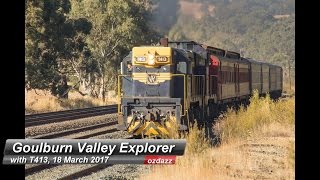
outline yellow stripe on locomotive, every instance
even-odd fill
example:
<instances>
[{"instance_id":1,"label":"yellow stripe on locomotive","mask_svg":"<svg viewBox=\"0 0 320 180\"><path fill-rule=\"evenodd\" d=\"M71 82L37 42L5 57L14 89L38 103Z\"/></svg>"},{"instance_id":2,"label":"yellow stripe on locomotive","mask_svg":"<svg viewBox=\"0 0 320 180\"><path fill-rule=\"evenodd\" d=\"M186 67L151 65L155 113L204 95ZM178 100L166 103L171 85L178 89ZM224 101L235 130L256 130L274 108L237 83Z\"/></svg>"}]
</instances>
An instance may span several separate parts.
<instances>
[{"instance_id":1,"label":"yellow stripe on locomotive","mask_svg":"<svg viewBox=\"0 0 320 180\"><path fill-rule=\"evenodd\" d=\"M172 74L173 73L154 73L155 77L156 75L156 80L154 81L150 81L148 80L149 76L149 74L144 72L145 73L133 73L132 75L132 79L135 80L136 80L143 83L150 84L157 84L162 83L167 80L171 80Z\"/></svg>"}]
</instances>

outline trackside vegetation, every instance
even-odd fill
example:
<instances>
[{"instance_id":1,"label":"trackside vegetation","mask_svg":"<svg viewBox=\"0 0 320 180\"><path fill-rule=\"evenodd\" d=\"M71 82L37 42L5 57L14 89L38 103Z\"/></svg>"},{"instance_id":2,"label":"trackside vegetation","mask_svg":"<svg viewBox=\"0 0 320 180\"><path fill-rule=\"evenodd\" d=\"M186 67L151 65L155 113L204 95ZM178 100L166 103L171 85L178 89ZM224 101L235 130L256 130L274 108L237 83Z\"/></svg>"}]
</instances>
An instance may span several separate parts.
<instances>
[{"instance_id":1,"label":"trackside vegetation","mask_svg":"<svg viewBox=\"0 0 320 180\"><path fill-rule=\"evenodd\" d=\"M249 107L242 107L238 110L230 109L220 118L213 128L216 137L220 139L219 145L212 145L205 135L204 129L199 129L194 125L186 136L187 144L185 155L177 158L176 165L153 166L145 173L138 178L145 179L151 178L156 179L237 179L259 179L263 178L272 179L294 179L294 151L294 119L295 115L294 110L295 103L294 98L283 99L275 101L271 100L269 96L263 97L259 97L256 91L251 98Z\"/></svg>"}]
</instances>

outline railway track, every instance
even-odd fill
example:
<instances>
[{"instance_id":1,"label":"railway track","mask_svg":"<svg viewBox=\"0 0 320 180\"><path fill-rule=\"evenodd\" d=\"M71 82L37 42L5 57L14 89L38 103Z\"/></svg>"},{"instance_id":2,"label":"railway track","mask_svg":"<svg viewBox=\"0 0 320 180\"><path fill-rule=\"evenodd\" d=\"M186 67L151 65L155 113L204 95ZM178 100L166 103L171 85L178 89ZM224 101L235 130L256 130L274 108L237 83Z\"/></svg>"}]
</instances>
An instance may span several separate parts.
<instances>
[{"instance_id":1,"label":"railway track","mask_svg":"<svg viewBox=\"0 0 320 180\"><path fill-rule=\"evenodd\" d=\"M45 113L28 115L25 115L25 127L35 126L40 125L52 123L61 122L69 120L73 120L83 118L96 116L115 113L117 112L117 105L107 105L109 106L104 106L89 108L80 109L72 110L61 111Z\"/></svg>"},{"instance_id":2,"label":"railway track","mask_svg":"<svg viewBox=\"0 0 320 180\"><path fill-rule=\"evenodd\" d=\"M112 126L117 124L117 121L113 121L111 122L103 123L94 125L77 128L63 131L50 133L42 135L31 137L34 139L48 139L57 138L69 135L75 134L81 132L88 131L101 128L106 127ZM115 132L115 130L117 129L113 128L109 130L105 130L108 132L103 131L94 133L95 134L84 135L86 136L80 136L74 139L82 139L107 133Z\"/></svg>"}]
</instances>

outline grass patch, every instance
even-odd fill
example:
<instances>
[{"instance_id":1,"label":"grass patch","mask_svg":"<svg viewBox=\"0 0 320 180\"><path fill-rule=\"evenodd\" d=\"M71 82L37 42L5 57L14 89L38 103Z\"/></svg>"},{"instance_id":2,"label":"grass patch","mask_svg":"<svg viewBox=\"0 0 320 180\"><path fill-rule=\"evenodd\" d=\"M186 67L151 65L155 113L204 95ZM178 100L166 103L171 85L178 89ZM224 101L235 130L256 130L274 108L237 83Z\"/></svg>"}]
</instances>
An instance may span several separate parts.
<instances>
[{"instance_id":1,"label":"grass patch","mask_svg":"<svg viewBox=\"0 0 320 180\"><path fill-rule=\"evenodd\" d=\"M190 126L190 128L188 134L182 136L181 138L185 138L187 142L186 147L186 155L190 155L201 154L205 152L211 147L210 142L206 137L204 128L200 129L198 127L196 122L194 125Z\"/></svg>"},{"instance_id":2,"label":"grass patch","mask_svg":"<svg viewBox=\"0 0 320 180\"><path fill-rule=\"evenodd\" d=\"M32 90L28 91L25 91L25 101L26 113L39 113L56 111L85 108L92 107L101 106L109 104L115 104L116 102L116 97L112 98L111 97L105 101L104 103L102 99L94 98L87 96L83 96L81 95L77 92L72 92L74 91L69 92L69 98L67 99L60 99L56 97L51 95L50 92L46 91L38 90Z\"/></svg>"}]
</instances>

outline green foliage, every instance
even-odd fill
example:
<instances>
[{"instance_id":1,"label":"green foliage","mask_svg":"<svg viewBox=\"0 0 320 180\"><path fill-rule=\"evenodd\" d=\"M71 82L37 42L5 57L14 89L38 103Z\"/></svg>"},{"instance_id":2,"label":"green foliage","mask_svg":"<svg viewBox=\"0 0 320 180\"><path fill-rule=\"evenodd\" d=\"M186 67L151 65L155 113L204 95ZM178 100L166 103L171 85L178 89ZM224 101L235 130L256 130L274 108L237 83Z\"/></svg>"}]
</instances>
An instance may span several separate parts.
<instances>
[{"instance_id":1,"label":"green foliage","mask_svg":"<svg viewBox=\"0 0 320 180\"><path fill-rule=\"evenodd\" d=\"M85 18L93 24L90 34L86 37L86 41L94 57L103 63L108 63L112 66L118 65L119 61L127 54L120 54L121 58L117 55L124 49L129 50L133 45L137 45L143 43L148 43L151 37L151 33L146 23L147 22L143 20L145 12L142 7L131 1L127 0L94 1L94 0L81 1L71 0L72 8L70 15L70 18Z\"/></svg>"},{"instance_id":2,"label":"green foliage","mask_svg":"<svg viewBox=\"0 0 320 180\"><path fill-rule=\"evenodd\" d=\"M71 7L69 1L59 0L47 0L43 1L39 0L31 0L26 2L26 29L25 33L26 51L26 84L28 88L50 90L53 95L63 97L68 88L66 75L68 74L68 65L65 61L71 58L77 58L84 48L84 44L81 38L76 37L77 32L88 33L88 23L83 31L79 25L79 22L86 20L67 21L65 14L68 13Z\"/></svg>"},{"instance_id":3,"label":"green foliage","mask_svg":"<svg viewBox=\"0 0 320 180\"><path fill-rule=\"evenodd\" d=\"M103 95L107 89L115 89L116 76L118 67L122 58L127 55L130 50L133 46L144 44L150 44L158 39L157 34L149 28L148 20L150 16L151 4L150 0L103 0L99 1L93 0L47 0L43 1L39 0L31 0L26 2L26 88L50 90L54 96L62 96L68 90L67 79L74 79L73 76L76 76L78 82L72 82L76 85L84 86L86 91L89 89L89 94L95 96Z\"/></svg>"},{"instance_id":4,"label":"green foliage","mask_svg":"<svg viewBox=\"0 0 320 180\"><path fill-rule=\"evenodd\" d=\"M86 73L82 76L79 75L79 80L83 80L95 87L91 94L95 96L104 96L104 91L111 89L116 89L117 70L121 61L129 52L133 46L144 44L151 44L151 42L155 41L157 34L149 28L148 22L150 3L149 1L135 0L104 0L100 1L92 0L71 0L71 12L68 14L70 19L84 18L92 24L92 28L89 35L85 36L85 40L92 55L90 61L86 61L87 68L92 69L91 74Z\"/></svg>"}]
</instances>

